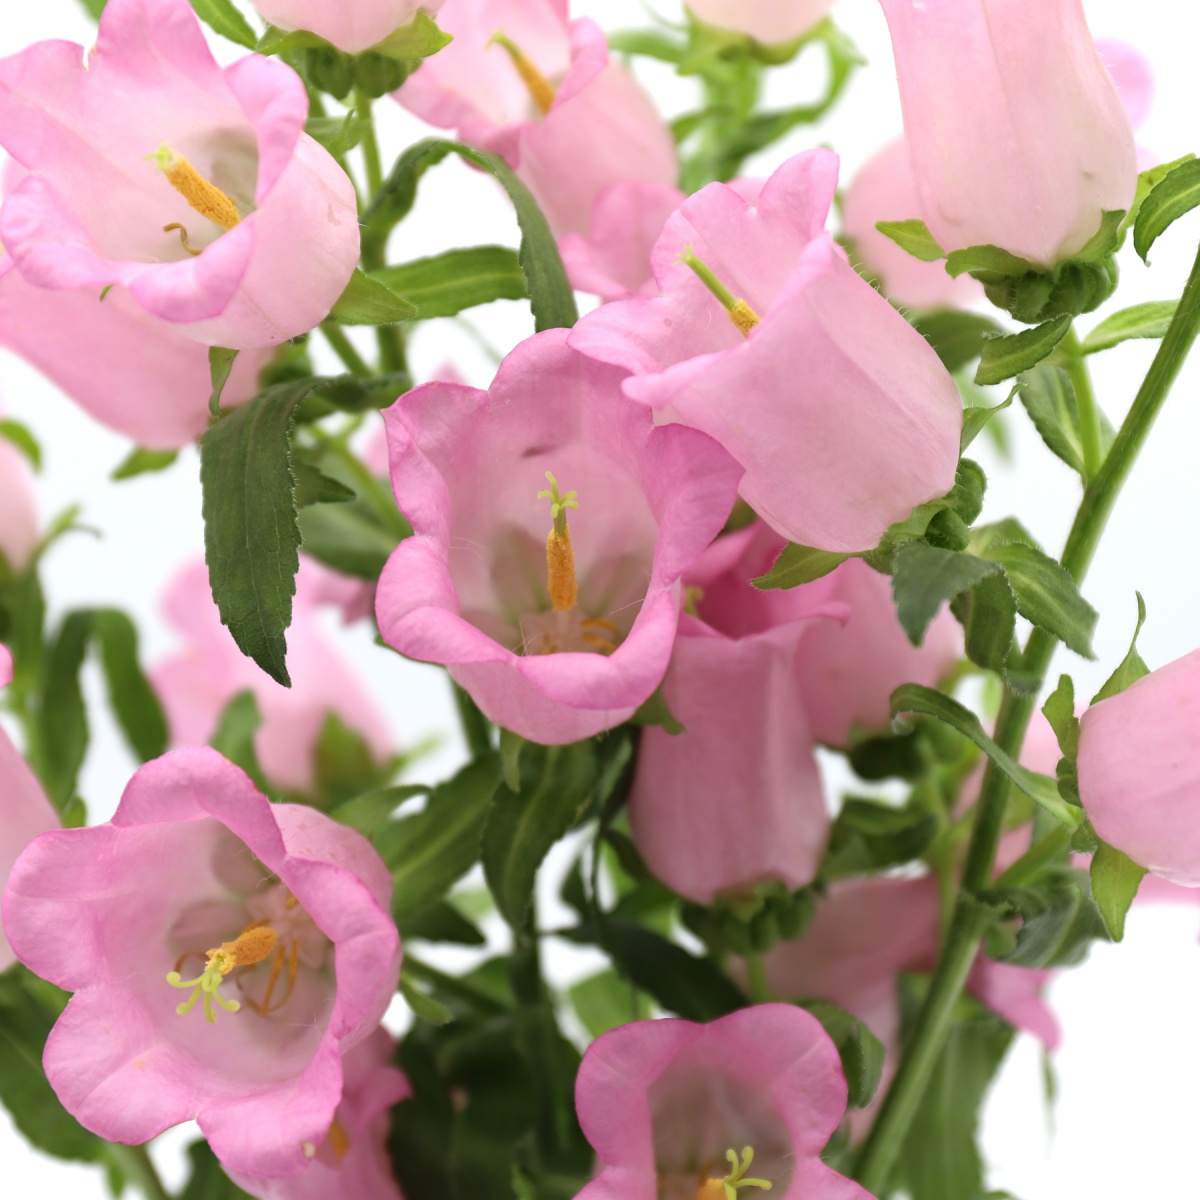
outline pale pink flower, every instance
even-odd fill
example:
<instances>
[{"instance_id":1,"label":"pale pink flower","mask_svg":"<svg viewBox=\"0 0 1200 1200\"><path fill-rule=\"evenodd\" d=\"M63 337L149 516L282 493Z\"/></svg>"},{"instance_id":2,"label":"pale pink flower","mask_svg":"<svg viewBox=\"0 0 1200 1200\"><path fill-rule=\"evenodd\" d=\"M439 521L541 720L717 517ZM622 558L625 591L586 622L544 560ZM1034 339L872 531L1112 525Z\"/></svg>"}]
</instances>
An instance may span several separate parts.
<instances>
[{"instance_id":1,"label":"pale pink flower","mask_svg":"<svg viewBox=\"0 0 1200 1200\"><path fill-rule=\"evenodd\" d=\"M1200 888L1200 829L1196 800L1200 790L1200 757L1194 739L1200 707L1200 649L1150 673L1124 691L1092 705L1082 716L1077 762L1080 797L1097 835L1145 868L1172 883Z\"/></svg>"},{"instance_id":2,"label":"pale pink flower","mask_svg":"<svg viewBox=\"0 0 1200 1200\"><path fill-rule=\"evenodd\" d=\"M797 649L807 637L847 616L845 605L825 602L820 585L783 592L756 590L749 580L765 572L779 548L777 537L761 525L718 539L687 577L695 615L683 616L663 690L670 710L687 731L673 735L656 726L643 731L629 802L631 833L651 872L680 894L700 904L751 895L759 884L779 881L791 891L806 886L817 874L828 837L829 819L797 668Z\"/></svg>"},{"instance_id":3,"label":"pale pink flower","mask_svg":"<svg viewBox=\"0 0 1200 1200\"><path fill-rule=\"evenodd\" d=\"M305 560L298 576L292 624L287 634L290 689L277 684L241 653L220 620L202 560L182 568L166 591L162 607L169 623L186 642L183 650L160 661L149 674L166 712L173 746L198 746L209 742L224 708L237 693L249 689L255 696L263 721L255 736L255 751L264 775L274 788L309 795L316 787L315 750L327 717L332 713L364 739L379 763L387 762L395 749L384 717L364 686L320 629L319 606L328 596L322 584L333 573Z\"/></svg>"},{"instance_id":4,"label":"pale pink flower","mask_svg":"<svg viewBox=\"0 0 1200 1200\"><path fill-rule=\"evenodd\" d=\"M941 246L949 251L990 243L1047 268L1079 251L1099 229L1103 211L1129 210L1138 172L1130 121L1090 34L1080 0L881 0L891 33L908 145L925 223Z\"/></svg>"},{"instance_id":5,"label":"pale pink flower","mask_svg":"<svg viewBox=\"0 0 1200 1200\"><path fill-rule=\"evenodd\" d=\"M696 18L707 24L745 34L763 43L780 43L794 40L810 30L832 9L835 0L686 0L688 8Z\"/></svg>"},{"instance_id":6,"label":"pale pink flower","mask_svg":"<svg viewBox=\"0 0 1200 1200\"><path fill-rule=\"evenodd\" d=\"M60 825L59 818L36 777L3 728L0 728L0 890L6 885L14 864L27 845L37 836ZM0 688L6 687L13 679L13 666L11 654L6 646L0 644ZM0 973L17 961L4 931L0 927ZM0 481L4 478L0 463Z\"/></svg>"},{"instance_id":7,"label":"pale pink flower","mask_svg":"<svg viewBox=\"0 0 1200 1200\"><path fill-rule=\"evenodd\" d=\"M565 330L548 330L521 343L503 362L489 392L443 382L425 385L400 398L386 413L395 499L416 532L394 551L380 578L376 611L383 639L410 658L443 663L493 722L546 745L573 742L622 723L653 693L666 672L682 600L681 577L724 524L734 499L739 469L713 441L689 429L655 428L649 412L621 396L621 373L570 350ZM578 507L562 509L566 540L553 521L548 472L578 499Z\"/></svg>"},{"instance_id":8,"label":"pale pink flower","mask_svg":"<svg viewBox=\"0 0 1200 1200\"><path fill-rule=\"evenodd\" d=\"M769 525L791 541L835 551L861 551L874 547L888 526L908 516L912 508L950 490L957 464L963 410L956 387L925 340L850 267L824 228L836 185L837 158L818 149L788 160L764 185L756 205L725 184L712 184L687 200L668 222L654 249L653 266L661 297L611 302L583 319L571 333L571 345L590 356L633 372L623 385L626 395L657 410L658 419L686 424L712 435L746 470L740 493ZM737 301L734 319L680 256L689 251Z\"/></svg>"},{"instance_id":9,"label":"pale pink flower","mask_svg":"<svg viewBox=\"0 0 1200 1200\"><path fill-rule=\"evenodd\" d=\"M603 32L588 18L568 22L565 0L456 0L441 15L440 26L456 40L422 65L395 95L403 105L433 125L454 130L465 141L504 156L535 195L557 238L569 233L589 234L595 201L609 185L626 180L673 186L678 169L674 141L646 91L619 65L610 61ZM497 34L507 40L509 48L495 41Z\"/></svg>"},{"instance_id":10,"label":"pale pink flower","mask_svg":"<svg viewBox=\"0 0 1200 1200\"><path fill-rule=\"evenodd\" d=\"M39 544L41 533L36 496L29 464L20 450L4 437L0 436L0 576L5 565L13 572L22 572L31 562Z\"/></svg>"},{"instance_id":11,"label":"pale pink flower","mask_svg":"<svg viewBox=\"0 0 1200 1200\"><path fill-rule=\"evenodd\" d=\"M31 843L14 868L3 898L4 927L21 962L74 996L47 1039L45 1071L61 1102L85 1127L111 1141L140 1144L179 1122L196 1119L218 1157L233 1170L266 1179L303 1172L329 1131L343 1093L343 1055L374 1031L398 984L399 937L390 915L391 874L363 836L306 806L270 804L241 771L209 748L173 752L140 768L127 787L111 823L46 833Z\"/></svg>"},{"instance_id":12,"label":"pale pink flower","mask_svg":"<svg viewBox=\"0 0 1200 1200\"><path fill-rule=\"evenodd\" d=\"M92 50L64 41L44 41L0 62L0 143L28 173L8 196L0 213L0 239L28 284L56 289L127 287L136 304L200 342L239 349L274 345L309 330L323 320L348 283L360 250L354 186L326 151L303 131L309 105L303 83L289 67L274 59L253 54L224 69L216 65L188 0L109 0Z\"/></svg>"},{"instance_id":13,"label":"pale pink flower","mask_svg":"<svg viewBox=\"0 0 1200 1200\"><path fill-rule=\"evenodd\" d=\"M254 5L264 19L280 29L312 31L346 53L358 54L378 44L399 28L412 22L420 10L431 16L435 15L446 0L320 0L253 0Z\"/></svg>"},{"instance_id":14,"label":"pale pink flower","mask_svg":"<svg viewBox=\"0 0 1200 1200\"><path fill-rule=\"evenodd\" d=\"M729 1174L728 1152L752 1148L754 1158L746 1175L770 1181L772 1200L871 1200L859 1185L828 1168L820 1158L847 1105L847 1088L837 1050L817 1020L796 1006L768 1003L738 1011L705 1025L677 1019L642 1021L622 1026L598 1038L586 1051L576 1082L576 1107L582 1129L597 1153L598 1175L578 1195L578 1200L702 1200L725 1195L716 1181Z\"/></svg>"},{"instance_id":15,"label":"pale pink flower","mask_svg":"<svg viewBox=\"0 0 1200 1200\"><path fill-rule=\"evenodd\" d=\"M341 1102L325 1139L317 1148L312 1164L300 1175L268 1180L252 1178L235 1171L230 1174L239 1187L261 1200L404 1200L393 1176L386 1146L390 1111L395 1104L411 1096L411 1088L404 1074L389 1064L396 1044L382 1026L346 1054L342 1064L345 1077Z\"/></svg>"},{"instance_id":16,"label":"pale pink flower","mask_svg":"<svg viewBox=\"0 0 1200 1200\"><path fill-rule=\"evenodd\" d=\"M941 611L928 628L921 646L914 647L897 620L890 581L859 559L850 559L820 581L794 590L846 605L848 616L844 623L825 621L812 624L805 632L796 660L811 733L816 740L838 747L849 746L856 731L867 734L889 731L891 720L890 693L904 682L935 687L963 656L962 628L946 608Z\"/></svg>"}]
</instances>

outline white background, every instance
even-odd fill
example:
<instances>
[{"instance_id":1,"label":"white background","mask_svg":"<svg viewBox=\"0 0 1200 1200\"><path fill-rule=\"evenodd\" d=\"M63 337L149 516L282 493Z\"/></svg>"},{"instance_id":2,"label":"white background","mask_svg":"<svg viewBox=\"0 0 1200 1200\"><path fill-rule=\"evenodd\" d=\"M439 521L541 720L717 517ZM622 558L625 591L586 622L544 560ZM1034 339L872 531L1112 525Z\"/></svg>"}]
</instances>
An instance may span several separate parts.
<instances>
[{"instance_id":1,"label":"white background","mask_svg":"<svg viewBox=\"0 0 1200 1200\"><path fill-rule=\"evenodd\" d=\"M1022 1037L985 1110L985 1140L992 1184L1026 1200L1126 1200L1133 1195L1200 1196L1194 1080L1200 1064L1200 915L1187 907L1135 909L1124 945L1096 947L1086 965L1058 978L1049 994L1064 1027L1063 1046L1055 1057L1060 1093L1052 1116L1044 1105L1039 1048ZM85 603L121 605L136 617L151 661L172 646L155 606L163 582L178 563L203 552L196 458L189 450L168 474L113 485L107 477L130 449L124 440L98 426L21 362L0 351L0 387L8 412L33 427L47 452L38 492L47 518L78 500L100 539L75 534L53 551L44 576L54 612ZM1200 360L1188 365L1123 498L1084 590L1101 614L1095 664L1064 653L1058 666L1075 674L1078 695L1089 696L1125 652L1134 619L1134 588L1142 590L1150 612L1140 649L1153 667L1200 646L1197 547L1200 543L1200 477L1195 468L1200 421ZM1200 108L1194 49L1200 41L1200 7L1177 0L1084 0L1093 33L1133 41L1152 59L1158 78L1158 99L1139 139L1163 161L1200 148ZM816 131L800 131L747 172L765 175L788 154L825 142L843 154L843 179L901 127L886 28L875 0L840 0L835 16L871 60L834 113ZM447 685L439 671L375 649L365 628L336 634L370 680L403 746L441 732L444 744L419 770L425 780L449 771L461 755ZM991 481L986 519L1016 513L1051 550L1060 547L1078 498L1078 485L1017 412L1010 415L1018 468L980 447ZM416 211L396 241L395 260L420 256L454 244L514 240L515 227L503 201L483 178L449 163L427 176ZM0 1172L5 1196L83 1199L107 1194L98 1173L29 1152L0 1111ZM1127 249L1118 306L1178 296L1200 228L1195 217L1181 222L1159 241L1149 270ZM47 36L89 42L91 29L76 0L1 1L0 55ZM88 680L95 712L93 748L81 782L95 821L108 817L133 766L105 714L96 680ZM491 366L469 331L447 321L419 334L412 352L418 379L450 360L475 384L486 384ZM1154 348L1133 342L1095 359L1099 397L1114 422L1122 418ZM502 303L471 315L473 323L501 353L532 330L526 306ZM635 0L575 0L574 12L595 17L609 29L644 23L645 9ZM812 66L801 63L774 74L771 102L785 106L819 90ZM689 106L691 85L653 66L643 72L668 115ZM383 102L387 146L394 150L421 135L420 124ZM169 1184L180 1181L179 1134L154 1149ZM677 0L656 0L660 13L678 17ZM567 977L580 966L566 955L555 965Z\"/></svg>"}]
</instances>

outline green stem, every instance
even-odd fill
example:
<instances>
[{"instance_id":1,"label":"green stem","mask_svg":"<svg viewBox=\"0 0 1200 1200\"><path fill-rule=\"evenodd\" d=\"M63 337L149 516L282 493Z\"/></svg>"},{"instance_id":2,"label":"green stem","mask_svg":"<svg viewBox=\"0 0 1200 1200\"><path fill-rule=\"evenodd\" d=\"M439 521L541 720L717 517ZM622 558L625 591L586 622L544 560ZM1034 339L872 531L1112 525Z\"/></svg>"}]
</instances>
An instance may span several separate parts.
<instances>
[{"instance_id":1,"label":"green stem","mask_svg":"<svg viewBox=\"0 0 1200 1200\"><path fill-rule=\"evenodd\" d=\"M498 1015L506 1011L504 1005L487 994L461 979L443 972L416 958L406 950L404 957L404 972L439 988L448 995L456 997L485 1015Z\"/></svg>"},{"instance_id":2,"label":"green stem","mask_svg":"<svg viewBox=\"0 0 1200 1200\"><path fill-rule=\"evenodd\" d=\"M373 374L372 370L355 348L343 330L335 324L328 322L320 327L322 334L351 374L361 378L368 378Z\"/></svg>"},{"instance_id":3,"label":"green stem","mask_svg":"<svg viewBox=\"0 0 1200 1200\"><path fill-rule=\"evenodd\" d=\"M1097 478L1103 462L1099 408L1096 401L1089 368L1073 326L1062 343L1062 348L1066 356L1066 371L1073 385L1078 405L1085 482L1089 484Z\"/></svg>"},{"instance_id":4,"label":"green stem","mask_svg":"<svg viewBox=\"0 0 1200 1200\"><path fill-rule=\"evenodd\" d=\"M1007 778L989 760L984 777L955 916L924 1003L874 1125L858 1156L856 1178L870 1193L883 1194L893 1166L944 1045L956 1003L980 947L989 919L986 909L974 899L974 893L990 885L1003 826L1009 787ZM1077 581L1081 582L1094 556L1113 507L1186 358L1200 332L1200 250L1172 322L1105 461L1085 491L1060 562ZM1017 756L1036 703L1036 688L1031 695L1006 694L997 723L995 741L1008 755ZM1050 663L1057 641L1041 629L1032 631L1022 659L1022 670L1041 680Z\"/></svg>"},{"instance_id":5,"label":"green stem","mask_svg":"<svg viewBox=\"0 0 1200 1200\"><path fill-rule=\"evenodd\" d=\"M380 152L373 121L372 100L360 91L356 95L358 112L364 122L365 128L361 143L364 164L369 194L373 202L382 187L383 177Z\"/></svg>"},{"instance_id":6,"label":"green stem","mask_svg":"<svg viewBox=\"0 0 1200 1200\"><path fill-rule=\"evenodd\" d=\"M401 540L411 535L412 527L398 510L388 482L374 474L341 437L318 436L317 443L320 450L334 457L351 478L359 497L368 504L383 526Z\"/></svg>"},{"instance_id":7,"label":"green stem","mask_svg":"<svg viewBox=\"0 0 1200 1200\"><path fill-rule=\"evenodd\" d=\"M171 1200L170 1194L163 1184L145 1146L110 1143L107 1148L107 1152L119 1168L149 1200Z\"/></svg>"},{"instance_id":8,"label":"green stem","mask_svg":"<svg viewBox=\"0 0 1200 1200\"><path fill-rule=\"evenodd\" d=\"M1001 889L1019 887L1032 880L1044 866L1066 852L1070 847L1072 835L1070 831L1061 826L1056 826L1036 842L997 878L996 887Z\"/></svg>"},{"instance_id":9,"label":"green stem","mask_svg":"<svg viewBox=\"0 0 1200 1200\"><path fill-rule=\"evenodd\" d=\"M754 1003L758 1004L767 1003L773 1000L774 996L767 977L762 955L755 952L748 953L745 960L751 997Z\"/></svg>"},{"instance_id":10,"label":"green stem","mask_svg":"<svg viewBox=\"0 0 1200 1200\"><path fill-rule=\"evenodd\" d=\"M466 691L457 684L452 682L454 696L464 736L473 759L493 752L491 726Z\"/></svg>"}]
</instances>

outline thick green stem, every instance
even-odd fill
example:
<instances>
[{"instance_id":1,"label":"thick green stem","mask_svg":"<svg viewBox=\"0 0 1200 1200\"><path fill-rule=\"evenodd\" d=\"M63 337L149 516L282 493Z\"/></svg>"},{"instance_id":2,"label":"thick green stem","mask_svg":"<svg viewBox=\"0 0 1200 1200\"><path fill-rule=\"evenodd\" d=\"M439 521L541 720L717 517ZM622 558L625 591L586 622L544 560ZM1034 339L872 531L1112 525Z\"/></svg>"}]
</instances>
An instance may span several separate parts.
<instances>
[{"instance_id":1,"label":"thick green stem","mask_svg":"<svg viewBox=\"0 0 1200 1200\"><path fill-rule=\"evenodd\" d=\"M1093 388L1089 368L1073 327L1062 342L1062 348L1067 357L1066 369L1074 388L1078 406L1085 482L1089 484L1097 478L1103 462L1100 415Z\"/></svg>"},{"instance_id":2,"label":"thick green stem","mask_svg":"<svg viewBox=\"0 0 1200 1200\"><path fill-rule=\"evenodd\" d=\"M106 1151L120 1169L149 1200L171 1200L170 1194L163 1184L145 1146L110 1143Z\"/></svg>"},{"instance_id":3,"label":"thick green stem","mask_svg":"<svg viewBox=\"0 0 1200 1200\"><path fill-rule=\"evenodd\" d=\"M327 323L319 327L326 340L350 372L357 377L366 378L372 375L372 370L355 348L343 330L335 324Z\"/></svg>"},{"instance_id":4,"label":"thick green stem","mask_svg":"<svg viewBox=\"0 0 1200 1200\"><path fill-rule=\"evenodd\" d=\"M372 100L359 91L357 95L357 110L365 126L361 144L368 194L373 201L382 187L383 176L380 152L372 116Z\"/></svg>"},{"instance_id":5,"label":"thick green stem","mask_svg":"<svg viewBox=\"0 0 1200 1200\"><path fill-rule=\"evenodd\" d=\"M987 910L973 898L975 892L990 886L1010 788L1006 777L990 761L985 772L955 916L924 1004L903 1052L897 1073L857 1161L857 1179L870 1193L884 1193L895 1161L946 1040L955 1006L989 923ZM1062 564L1079 583L1090 565L1116 501L1177 376L1200 331L1200 257L1198 253L1175 316L1103 465L1086 489L1061 558ZM1008 755L1018 755L1037 697L1007 694L997 722L995 741ZM1050 663L1057 641L1040 629L1033 630L1023 655L1022 670L1041 680Z\"/></svg>"},{"instance_id":6,"label":"thick green stem","mask_svg":"<svg viewBox=\"0 0 1200 1200\"><path fill-rule=\"evenodd\" d=\"M773 1000L774 996L767 977L762 955L758 953L749 953L745 959L750 990L752 1000L757 1004L766 1003Z\"/></svg>"}]
</instances>

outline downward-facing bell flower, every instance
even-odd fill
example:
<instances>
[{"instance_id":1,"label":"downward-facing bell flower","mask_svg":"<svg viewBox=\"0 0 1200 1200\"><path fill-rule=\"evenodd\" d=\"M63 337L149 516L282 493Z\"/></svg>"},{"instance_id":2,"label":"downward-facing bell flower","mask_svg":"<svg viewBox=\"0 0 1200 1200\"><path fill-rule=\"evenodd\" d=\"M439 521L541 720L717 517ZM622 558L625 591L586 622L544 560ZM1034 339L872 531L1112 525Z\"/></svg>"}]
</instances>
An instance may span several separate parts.
<instances>
[{"instance_id":1,"label":"downward-facing bell flower","mask_svg":"<svg viewBox=\"0 0 1200 1200\"><path fill-rule=\"evenodd\" d=\"M446 0L336 0L335 4L327 0L253 0L254 6L265 19L278 28L286 30L305 30L315 33L338 48L350 54L358 54L380 43L399 28L412 22L420 11L434 17Z\"/></svg>"},{"instance_id":2,"label":"downward-facing bell flower","mask_svg":"<svg viewBox=\"0 0 1200 1200\"><path fill-rule=\"evenodd\" d=\"M1076 253L1098 232L1104 211L1129 210L1136 186L1136 154L1131 124L1087 27L1081 0L881 0L893 43L906 134L924 221L939 244L948 251L991 244L1047 268Z\"/></svg>"},{"instance_id":3,"label":"downward-facing bell flower","mask_svg":"<svg viewBox=\"0 0 1200 1200\"><path fill-rule=\"evenodd\" d=\"M906 517L914 507L949 491L957 464L962 412L958 391L927 342L851 268L824 228L836 185L837 157L820 149L789 159L763 186L757 205L719 182L690 197L668 221L654 249L653 268L661 296L613 302L584 318L570 334L573 348L633 372L623 385L626 395L655 409L659 419L692 426L714 436L746 470L740 493L773 528L791 541L835 551L860 551L873 548L889 525Z\"/></svg>"},{"instance_id":4,"label":"downward-facing bell flower","mask_svg":"<svg viewBox=\"0 0 1200 1200\"><path fill-rule=\"evenodd\" d=\"M384 640L411 658L444 663L490 719L525 738L548 744L570 743L622 723L654 692L666 671L682 602L682 575L723 526L734 501L739 469L709 437L681 428L656 428L649 413L620 394L622 373L570 350L565 330L549 330L524 341L504 360L488 393L456 384L430 383L405 395L386 412L392 481L398 505L416 531L393 552L380 578L375 609Z\"/></svg>"},{"instance_id":5,"label":"downward-facing bell flower","mask_svg":"<svg viewBox=\"0 0 1200 1200\"><path fill-rule=\"evenodd\" d=\"M847 1088L837 1050L817 1020L802 1009L785 1004L765 1004L737 1011L706 1025L675 1019L634 1022L603 1035L588 1048L576 1079L576 1107L582 1129L597 1153L598 1173L576 1200L742 1200L765 1195L771 1200L870 1200L868 1192L822 1163L821 1156L846 1107Z\"/></svg>"},{"instance_id":6,"label":"downward-facing bell flower","mask_svg":"<svg viewBox=\"0 0 1200 1200\"><path fill-rule=\"evenodd\" d=\"M343 1094L343 1055L375 1029L398 983L399 937L390 915L391 875L364 837L307 806L270 804L243 773L211 749L175 751L142 767L130 782L111 823L48 833L33 841L14 868L3 898L3 925L21 962L74 996L47 1039L44 1061L47 1076L63 1104L85 1127L111 1141L141 1143L183 1120L196 1119L218 1157L233 1170L268 1179L303 1172L328 1135Z\"/></svg>"},{"instance_id":7,"label":"downward-facing bell flower","mask_svg":"<svg viewBox=\"0 0 1200 1200\"><path fill-rule=\"evenodd\" d=\"M241 349L274 345L311 329L325 318L348 282L359 255L359 235L354 187L329 154L303 131L309 105L303 82L278 60L252 54L223 69L214 61L188 0L109 0L92 50L63 41L42 41L0 62L0 143L28 173L9 194L0 213L0 239L28 284L60 289L125 287L138 305L199 342Z\"/></svg>"},{"instance_id":8,"label":"downward-facing bell flower","mask_svg":"<svg viewBox=\"0 0 1200 1200\"><path fill-rule=\"evenodd\" d=\"M1175 884L1200 888L1200 821L1197 816L1200 793L1200 758L1195 737L1200 706L1200 649L1150 673L1121 692L1091 706L1082 716L1077 762L1080 798L1098 836L1150 871Z\"/></svg>"}]
</instances>

